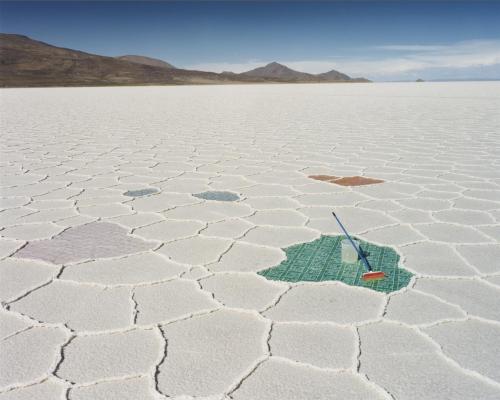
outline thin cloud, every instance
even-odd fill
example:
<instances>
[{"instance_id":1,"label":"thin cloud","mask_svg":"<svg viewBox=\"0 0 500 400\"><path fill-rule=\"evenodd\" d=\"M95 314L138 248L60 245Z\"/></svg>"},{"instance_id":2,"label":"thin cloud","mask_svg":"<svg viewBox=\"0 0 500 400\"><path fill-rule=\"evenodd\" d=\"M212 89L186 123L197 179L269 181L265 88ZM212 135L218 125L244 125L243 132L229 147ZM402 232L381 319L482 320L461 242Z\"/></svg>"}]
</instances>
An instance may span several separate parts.
<instances>
[{"instance_id":1,"label":"thin cloud","mask_svg":"<svg viewBox=\"0 0 500 400\"><path fill-rule=\"evenodd\" d=\"M466 41L444 46L427 46L429 47L426 51L420 47L417 51L406 50L406 54L396 57L389 57L373 60L346 60L346 67L361 70L366 69L367 73L374 74L381 76L388 76L399 73L399 74L425 72L427 70L447 69L454 70L459 74L461 69L466 69L488 67L500 64L500 40L476 40L474 41ZM404 47L409 48L412 46L401 46L401 50Z\"/></svg>"},{"instance_id":2,"label":"thin cloud","mask_svg":"<svg viewBox=\"0 0 500 400\"><path fill-rule=\"evenodd\" d=\"M437 45L384 45L382 46L374 46L373 48L375 49L393 51L413 52L428 51L433 51L446 49L447 46Z\"/></svg>"}]
</instances>

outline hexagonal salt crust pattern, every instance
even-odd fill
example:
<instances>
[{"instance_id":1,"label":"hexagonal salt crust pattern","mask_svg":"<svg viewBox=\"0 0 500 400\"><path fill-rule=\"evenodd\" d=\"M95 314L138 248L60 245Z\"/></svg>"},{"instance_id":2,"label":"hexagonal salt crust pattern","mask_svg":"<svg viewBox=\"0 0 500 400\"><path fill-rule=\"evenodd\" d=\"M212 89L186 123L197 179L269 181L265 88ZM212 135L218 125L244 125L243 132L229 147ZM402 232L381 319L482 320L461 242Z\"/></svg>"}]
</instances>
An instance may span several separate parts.
<instances>
[{"instance_id":1,"label":"hexagonal salt crust pattern","mask_svg":"<svg viewBox=\"0 0 500 400\"><path fill-rule=\"evenodd\" d=\"M284 249L288 258L276 266L258 273L270 280L294 282L304 281L315 282L335 280L340 281L352 286L360 286L387 293L395 291L407 286L411 280L412 274L406 270L398 267L399 257L395 251L388 247L381 247L371 243L359 240L361 248L373 269L377 271L383 271L386 275L385 279L374 281L362 281L362 276L367 270L360 259L355 264L341 263L341 243L346 236L321 236L320 238L311 242L295 245Z\"/></svg>"},{"instance_id":2,"label":"hexagonal salt crust pattern","mask_svg":"<svg viewBox=\"0 0 500 400\"><path fill-rule=\"evenodd\" d=\"M0 399L143 400L337 400L442 400L500 400L500 245L500 170L498 161L500 82L414 83L351 85L223 85L217 86L11 89L2 91L0 155ZM404 268L415 275L407 287L390 294L333 281L290 282L271 280L257 273L279 265L287 256L282 249L342 233L330 212L335 211L353 235L396 251ZM381 184L347 186L310 179L310 175L362 176L383 179ZM209 191L231 192L242 198L233 202L204 200L191 195ZM141 189L158 188L159 193L148 195Z\"/></svg>"}]
</instances>

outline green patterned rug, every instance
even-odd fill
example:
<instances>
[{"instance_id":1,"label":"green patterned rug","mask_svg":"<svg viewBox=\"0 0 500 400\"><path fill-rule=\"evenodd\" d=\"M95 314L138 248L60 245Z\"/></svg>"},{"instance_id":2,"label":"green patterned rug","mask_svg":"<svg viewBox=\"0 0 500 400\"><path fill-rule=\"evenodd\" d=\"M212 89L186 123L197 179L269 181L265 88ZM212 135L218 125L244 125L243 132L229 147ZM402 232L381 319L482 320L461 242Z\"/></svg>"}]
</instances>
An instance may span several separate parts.
<instances>
[{"instance_id":1,"label":"green patterned rug","mask_svg":"<svg viewBox=\"0 0 500 400\"><path fill-rule=\"evenodd\" d=\"M320 238L312 242L295 245L284 249L288 257L282 263L274 267L258 272L261 275L270 280L294 282L304 281L315 282L337 280L352 286L360 286L387 293L398 290L408 285L412 276L409 271L398 267L399 257L395 251L388 247L382 247L359 239L361 248L374 270L382 271L387 275L383 280L375 281L364 281L360 278L366 270L361 260L354 264L341 263L341 243L345 236L321 236Z\"/></svg>"}]
</instances>

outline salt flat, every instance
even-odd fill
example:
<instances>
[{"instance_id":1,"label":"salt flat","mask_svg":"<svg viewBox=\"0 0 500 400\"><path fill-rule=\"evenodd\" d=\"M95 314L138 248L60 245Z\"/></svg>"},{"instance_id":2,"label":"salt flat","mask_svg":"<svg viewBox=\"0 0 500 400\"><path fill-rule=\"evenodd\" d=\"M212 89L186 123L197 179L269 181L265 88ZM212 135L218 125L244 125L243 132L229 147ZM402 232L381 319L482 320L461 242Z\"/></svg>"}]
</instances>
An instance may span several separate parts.
<instances>
[{"instance_id":1,"label":"salt flat","mask_svg":"<svg viewBox=\"0 0 500 400\"><path fill-rule=\"evenodd\" d=\"M274 399L500 399L500 83L475 83L413 83L20 89L1 90L0 271L0 371L0 399ZM396 249L405 268L415 275L408 287L389 295L336 282L294 284L267 280L255 272L278 264L286 257L282 248L340 232L330 213L333 208L357 237ZM308 178L320 174L339 176L361 175L386 181L372 186L346 187ZM221 202L191 196L209 190L234 192L241 200ZM134 198L124 192L155 188L158 192Z\"/></svg>"}]
</instances>

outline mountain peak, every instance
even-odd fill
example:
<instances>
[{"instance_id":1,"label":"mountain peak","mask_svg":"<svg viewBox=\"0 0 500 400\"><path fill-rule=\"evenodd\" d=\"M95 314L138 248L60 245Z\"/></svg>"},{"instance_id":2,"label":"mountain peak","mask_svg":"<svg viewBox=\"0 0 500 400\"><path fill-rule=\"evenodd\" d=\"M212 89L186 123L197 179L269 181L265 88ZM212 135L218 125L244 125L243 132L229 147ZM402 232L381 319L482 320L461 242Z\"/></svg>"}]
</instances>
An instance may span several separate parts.
<instances>
[{"instance_id":1,"label":"mountain peak","mask_svg":"<svg viewBox=\"0 0 500 400\"><path fill-rule=\"evenodd\" d=\"M265 78L271 79L276 78L284 80L310 80L315 76L302 72L296 71L286 66L274 61L262 67L257 68L243 73L241 74L247 76Z\"/></svg>"},{"instance_id":2,"label":"mountain peak","mask_svg":"<svg viewBox=\"0 0 500 400\"><path fill-rule=\"evenodd\" d=\"M136 55L125 55L116 57L118 59L138 64L147 65L157 67L161 67L171 69L175 68L174 66L162 60L149 57L142 56Z\"/></svg>"},{"instance_id":3,"label":"mountain peak","mask_svg":"<svg viewBox=\"0 0 500 400\"><path fill-rule=\"evenodd\" d=\"M287 67L286 66L275 61L272 62L268 63L268 64L264 66L267 67L282 67L289 68Z\"/></svg>"},{"instance_id":4,"label":"mountain peak","mask_svg":"<svg viewBox=\"0 0 500 400\"><path fill-rule=\"evenodd\" d=\"M274 61L264 66L245 72L240 75L268 80L275 80L289 82L366 82L367 80L363 78L358 78L354 79L343 73L333 70L319 74L313 74L297 71L275 61Z\"/></svg>"},{"instance_id":5,"label":"mountain peak","mask_svg":"<svg viewBox=\"0 0 500 400\"><path fill-rule=\"evenodd\" d=\"M347 75L333 69L329 71L324 73L318 74L317 76L325 79L337 81L348 81L352 79Z\"/></svg>"},{"instance_id":6,"label":"mountain peak","mask_svg":"<svg viewBox=\"0 0 500 400\"><path fill-rule=\"evenodd\" d=\"M171 84L244 83L287 82L291 83L304 82L333 82L337 81L360 82L367 81L361 78L353 79L336 71L315 75L297 71L275 61L254 70L239 74L229 72L219 73L178 69L161 60L135 55L129 55L118 57L103 56L55 46L20 35L0 33L0 52L2 59L0 66L0 87L65 86L152 84Z\"/></svg>"},{"instance_id":7,"label":"mountain peak","mask_svg":"<svg viewBox=\"0 0 500 400\"><path fill-rule=\"evenodd\" d=\"M22 34L10 33L0 33L0 37L9 38L20 38L24 39L33 40L27 36Z\"/></svg>"}]
</instances>

